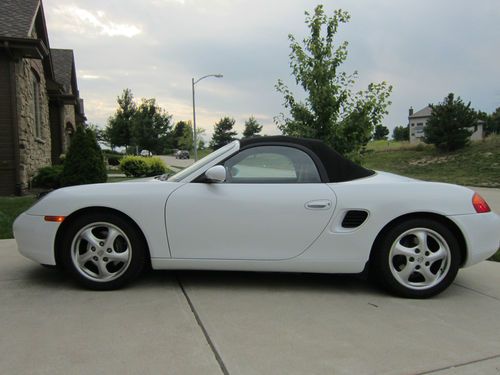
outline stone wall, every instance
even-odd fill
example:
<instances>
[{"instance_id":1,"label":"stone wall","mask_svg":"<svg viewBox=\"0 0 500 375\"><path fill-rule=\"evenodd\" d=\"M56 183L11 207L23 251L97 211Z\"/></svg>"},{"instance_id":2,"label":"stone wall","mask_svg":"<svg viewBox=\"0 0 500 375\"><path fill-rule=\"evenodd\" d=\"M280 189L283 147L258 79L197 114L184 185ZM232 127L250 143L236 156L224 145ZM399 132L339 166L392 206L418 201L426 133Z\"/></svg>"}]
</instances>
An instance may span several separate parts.
<instances>
[{"instance_id":1,"label":"stone wall","mask_svg":"<svg viewBox=\"0 0 500 375\"><path fill-rule=\"evenodd\" d=\"M19 123L20 174L21 184L21 188L24 192L28 187L31 179L36 173L38 169L51 164L51 136L49 120L49 105L43 66L41 60L27 59L23 59L16 64L17 108ZM33 78L33 70L37 74L40 84L41 133L39 138L36 135Z\"/></svg>"}]
</instances>

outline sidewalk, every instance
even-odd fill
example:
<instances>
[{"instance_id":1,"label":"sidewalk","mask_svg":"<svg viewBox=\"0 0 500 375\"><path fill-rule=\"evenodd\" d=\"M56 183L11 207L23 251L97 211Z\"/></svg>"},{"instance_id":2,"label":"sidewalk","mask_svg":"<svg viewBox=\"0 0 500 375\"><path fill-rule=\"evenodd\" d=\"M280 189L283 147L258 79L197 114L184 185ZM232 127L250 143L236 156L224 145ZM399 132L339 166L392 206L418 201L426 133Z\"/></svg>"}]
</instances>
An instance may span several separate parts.
<instances>
[{"instance_id":1,"label":"sidewalk","mask_svg":"<svg viewBox=\"0 0 500 375\"><path fill-rule=\"evenodd\" d=\"M118 374L155 373L188 374L498 374L500 367L500 263L486 262L461 271L454 285L438 297L428 300L408 300L392 297L353 276L294 274L222 272L151 272L126 290L108 292L95 292L79 289L62 273L44 268L20 256L13 240L0 240L0 374L84 374L95 373Z\"/></svg>"}]
</instances>

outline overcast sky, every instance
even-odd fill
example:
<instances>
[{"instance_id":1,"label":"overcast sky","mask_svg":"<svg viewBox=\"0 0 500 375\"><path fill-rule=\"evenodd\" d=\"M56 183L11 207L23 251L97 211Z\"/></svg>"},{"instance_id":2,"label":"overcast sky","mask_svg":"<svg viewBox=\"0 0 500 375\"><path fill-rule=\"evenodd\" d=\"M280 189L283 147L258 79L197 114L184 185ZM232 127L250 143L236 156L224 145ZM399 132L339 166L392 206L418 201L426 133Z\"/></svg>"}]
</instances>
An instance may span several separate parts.
<instances>
[{"instance_id":1,"label":"overcast sky","mask_svg":"<svg viewBox=\"0 0 500 375\"><path fill-rule=\"evenodd\" d=\"M273 88L279 77L298 93L290 74L288 33L293 33L299 40L305 36L304 11L312 11L317 2L301 0L43 0L51 47L74 49L80 93L84 100L88 121L104 127L116 108L116 98L124 88L130 88L136 98L156 98L160 106L172 114L175 121L192 119L191 78L219 72L224 78L207 78L196 85L197 123L211 135L214 123L223 116L235 117L240 135L246 118L253 114L264 126L263 134L278 134L272 118L283 110L283 97ZM358 88L363 89L371 82L386 81L393 85L392 104L383 123L390 128L407 123L408 108L421 109L429 103L438 103L451 91L471 102L473 107L490 113L500 105L500 0L340 0L323 2L329 14L338 7L351 12L352 20L341 28L338 41L349 40L349 57L342 70L359 72Z\"/></svg>"}]
</instances>

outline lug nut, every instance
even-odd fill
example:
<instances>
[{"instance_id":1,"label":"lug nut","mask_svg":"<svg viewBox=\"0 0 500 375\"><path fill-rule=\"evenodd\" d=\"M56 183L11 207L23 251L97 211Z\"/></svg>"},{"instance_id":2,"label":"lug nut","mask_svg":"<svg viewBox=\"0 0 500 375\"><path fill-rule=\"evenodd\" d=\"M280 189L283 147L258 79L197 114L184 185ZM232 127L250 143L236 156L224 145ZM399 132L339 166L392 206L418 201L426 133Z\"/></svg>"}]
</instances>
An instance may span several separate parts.
<instances>
[{"instance_id":1,"label":"lug nut","mask_svg":"<svg viewBox=\"0 0 500 375\"><path fill-rule=\"evenodd\" d=\"M410 257L409 260L410 262L414 262L412 261L416 260L412 257Z\"/></svg>"},{"instance_id":2,"label":"lug nut","mask_svg":"<svg viewBox=\"0 0 500 375\"><path fill-rule=\"evenodd\" d=\"M112 251L111 247L110 249L109 247L106 251L108 252L106 253L111 253Z\"/></svg>"},{"instance_id":3,"label":"lug nut","mask_svg":"<svg viewBox=\"0 0 500 375\"><path fill-rule=\"evenodd\" d=\"M104 262L107 262L108 260L107 256L106 258L105 256L103 259Z\"/></svg>"},{"instance_id":4,"label":"lug nut","mask_svg":"<svg viewBox=\"0 0 500 375\"><path fill-rule=\"evenodd\" d=\"M93 259L94 261L98 261L98 257L96 256L94 256Z\"/></svg>"},{"instance_id":5,"label":"lug nut","mask_svg":"<svg viewBox=\"0 0 500 375\"><path fill-rule=\"evenodd\" d=\"M428 266L431 264L428 262L426 262L425 265Z\"/></svg>"},{"instance_id":6,"label":"lug nut","mask_svg":"<svg viewBox=\"0 0 500 375\"><path fill-rule=\"evenodd\" d=\"M96 250L95 247L91 247L91 251L95 251Z\"/></svg>"},{"instance_id":7,"label":"lug nut","mask_svg":"<svg viewBox=\"0 0 500 375\"><path fill-rule=\"evenodd\" d=\"M426 257L427 256L430 254L427 250L425 253Z\"/></svg>"},{"instance_id":8,"label":"lug nut","mask_svg":"<svg viewBox=\"0 0 500 375\"><path fill-rule=\"evenodd\" d=\"M99 243L101 247L102 246L104 245L104 242L101 242Z\"/></svg>"},{"instance_id":9,"label":"lug nut","mask_svg":"<svg viewBox=\"0 0 500 375\"><path fill-rule=\"evenodd\" d=\"M420 265L418 265L414 268L418 270L420 269Z\"/></svg>"},{"instance_id":10,"label":"lug nut","mask_svg":"<svg viewBox=\"0 0 500 375\"><path fill-rule=\"evenodd\" d=\"M416 254L419 254L420 252L419 248L418 250L417 248L415 251Z\"/></svg>"}]
</instances>

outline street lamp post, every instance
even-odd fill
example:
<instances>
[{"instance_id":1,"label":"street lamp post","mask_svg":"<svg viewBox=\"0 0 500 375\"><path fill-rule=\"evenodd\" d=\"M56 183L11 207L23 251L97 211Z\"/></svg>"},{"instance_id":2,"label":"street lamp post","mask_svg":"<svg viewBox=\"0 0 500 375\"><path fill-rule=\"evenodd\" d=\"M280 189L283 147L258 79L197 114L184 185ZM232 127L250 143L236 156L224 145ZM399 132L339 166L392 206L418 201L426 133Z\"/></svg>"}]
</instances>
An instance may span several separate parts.
<instances>
[{"instance_id":1,"label":"street lamp post","mask_svg":"<svg viewBox=\"0 0 500 375\"><path fill-rule=\"evenodd\" d=\"M224 76L221 74L210 74L202 77L196 80L192 77L192 90L193 112L193 129L194 151L194 160L197 161L197 150L198 146L197 143L196 122L195 101L195 85L200 81L206 78L211 77L221 78Z\"/></svg>"}]
</instances>

